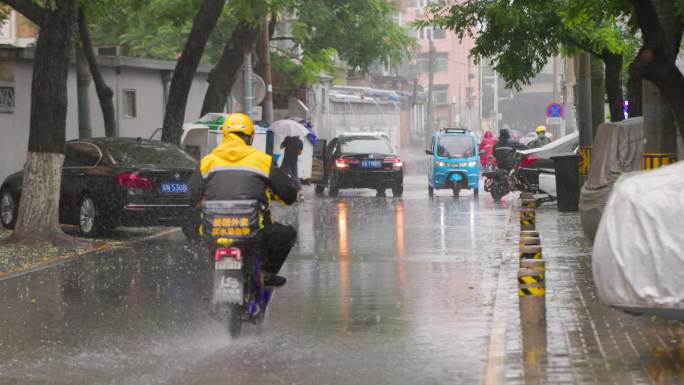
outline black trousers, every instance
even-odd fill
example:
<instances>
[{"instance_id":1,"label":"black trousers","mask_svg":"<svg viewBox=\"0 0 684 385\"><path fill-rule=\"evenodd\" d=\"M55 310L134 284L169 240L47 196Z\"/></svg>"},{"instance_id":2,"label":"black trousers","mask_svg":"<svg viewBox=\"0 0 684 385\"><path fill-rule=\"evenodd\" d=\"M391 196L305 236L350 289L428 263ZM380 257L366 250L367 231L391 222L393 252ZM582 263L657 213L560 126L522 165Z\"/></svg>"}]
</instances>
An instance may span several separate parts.
<instances>
[{"instance_id":1,"label":"black trousers","mask_svg":"<svg viewBox=\"0 0 684 385\"><path fill-rule=\"evenodd\" d=\"M273 223L265 225L261 233L262 237L261 243L262 249L262 255L264 259L263 266L264 271L274 274L278 274L286 259L289 253L294 246L297 238L297 231L291 226L278 223Z\"/></svg>"}]
</instances>

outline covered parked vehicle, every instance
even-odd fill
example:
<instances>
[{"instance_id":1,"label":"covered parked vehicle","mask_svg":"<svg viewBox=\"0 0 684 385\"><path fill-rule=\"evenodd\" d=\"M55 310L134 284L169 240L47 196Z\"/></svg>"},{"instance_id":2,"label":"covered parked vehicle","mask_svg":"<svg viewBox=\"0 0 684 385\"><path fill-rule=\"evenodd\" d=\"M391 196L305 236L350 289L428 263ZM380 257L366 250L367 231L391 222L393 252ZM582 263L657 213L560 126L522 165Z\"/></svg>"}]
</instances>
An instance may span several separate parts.
<instances>
[{"instance_id":1,"label":"covered parked vehicle","mask_svg":"<svg viewBox=\"0 0 684 385\"><path fill-rule=\"evenodd\" d=\"M585 236L593 241L605 206L615 183L623 173L642 170L643 147L644 143L643 118L637 117L618 122L609 122L599 125L592 150L592 157L587 180L581 190L579 208L582 226Z\"/></svg>"},{"instance_id":2,"label":"covered parked vehicle","mask_svg":"<svg viewBox=\"0 0 684 385\"><path fill-rule=\"evenodd\" d=\"M60 202L60 223L77 225L82 235L91 236L105 233L120 225L159 225L182 226L187 236L192 234L190 222L192 212L187 183L198 162L177 146L157 141L131 138L96 138L67 141L62 176ZM18 172L7 177L0 188L0 208L2 224L8 228L13 228L16 222L24 172Z\"/></svg>"},{"instance_id":3,"label":"covered parked vehicle","mask_svg":"<svg viewBox=\"0 0 684 385\"><path fill-rule=\"evenodd\" d=\"M684 161L655 170L624 174L616 183L604 211L594 243L592 263L594 281L601 301L609 305L631 313L658 315L684 321L684 280L680 274L684 269L684 234L681 230L681 217L684 210L684 178Z\"/></svg>"}]
</instances>

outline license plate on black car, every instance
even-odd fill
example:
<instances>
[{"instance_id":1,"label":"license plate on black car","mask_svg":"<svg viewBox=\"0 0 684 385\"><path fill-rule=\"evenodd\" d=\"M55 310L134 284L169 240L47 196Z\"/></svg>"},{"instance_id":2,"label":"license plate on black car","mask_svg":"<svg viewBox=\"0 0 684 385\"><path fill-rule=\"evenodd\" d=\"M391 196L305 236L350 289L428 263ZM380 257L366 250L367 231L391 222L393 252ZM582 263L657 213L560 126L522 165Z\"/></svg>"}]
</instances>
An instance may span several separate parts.
<instances>
[{"instance_id":1,"label":"license plate on black car","mask_svg":"<svg viewBox=\"0 0 684 385\"><path fill-rule=\"evenodd\" d=\"M379 160L362 160L361 166L362 168L373 169L381 168L383 163Z\"/></svg>"},{"instance_id":2,"label":"license plate on black car","mask_svg":"<svg viewBox=\"0 0 684 385\"><path fill-rule=\"evenodd\" d=\"M186 183L168 182L164 182L166 183L161 183L161 185L160 189L162 193L186 193L188 192L188 188Z\"/></svg>"}]
</instances>

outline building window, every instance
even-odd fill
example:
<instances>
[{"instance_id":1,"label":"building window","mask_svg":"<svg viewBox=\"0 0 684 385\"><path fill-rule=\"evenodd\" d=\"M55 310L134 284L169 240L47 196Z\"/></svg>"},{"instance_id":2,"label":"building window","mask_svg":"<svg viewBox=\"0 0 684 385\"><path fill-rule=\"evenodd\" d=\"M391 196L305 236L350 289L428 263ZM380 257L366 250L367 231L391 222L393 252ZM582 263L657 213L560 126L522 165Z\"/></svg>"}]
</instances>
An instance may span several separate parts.
<instances>
[{"instance_id":1,"label":"building window","mask_svg":"<svg viewBox=\"0 0 684 385\"><path fill-rule=\"evenodd\" d=\"M435 85L433 88L433 101L435 105L448 105L449 103L448 89L448 85Z\"/></svg>"},{"instance_id":2,"label":"building window","mask_svg":"<svg viewBox=\"0 0 684 385\"><path fill-rule=\"evenodd\" d=\"M136 90L123 90L123 113L125 118L133 118L137 117L136 93Z\"/></svg>"},{"instance_id":3,"label":"building window","mask_svg":"<svg viewBox=\"0 0 684 385\"><path fill-rule=\"evenodd\" d=\"M0 112L13 112L15 108L15 92L14 83L10 82L6 82L0 81Z\"/></svg>"},{"instance_id":4,"label":"building window","mask_svg":"<svg viewBox=\"0 0 684 385\"><path fill-rule=\"evenodd\" d=\"M448 52L435 52L435 72L448 72ZM421 74L429 73L429 53L422 52L418 54L417 61L417 65Z\"/></svg>"},{"instance_id":5,"label":"building window","mask_svg":"<svg viewBox=\"0 0 684 385\"><path fill-rule=\"evenodd\" d=\"M409 6L414 6L418 8L424 8L429 5L436 2L434 1L436 0L409 0Z\"/></svg>"},{"instance_id":6,"label":"building window","mask_svg":"<svg viewBox=\"0 0 684 385\"><path fill-rule=\"evenodd\" d=\"M427 39L440 40L446 38L446 29L427 26L429 27L424 27L419 29L418 36L420 39Z\"/></svg>"}]
</instances>

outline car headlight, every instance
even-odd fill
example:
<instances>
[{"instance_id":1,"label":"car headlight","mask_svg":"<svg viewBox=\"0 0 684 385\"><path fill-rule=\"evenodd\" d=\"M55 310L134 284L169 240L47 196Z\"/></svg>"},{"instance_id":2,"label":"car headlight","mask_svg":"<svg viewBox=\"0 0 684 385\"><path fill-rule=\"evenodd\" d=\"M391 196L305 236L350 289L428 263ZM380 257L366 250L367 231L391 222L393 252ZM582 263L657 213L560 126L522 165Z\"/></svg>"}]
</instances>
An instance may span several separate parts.
<instances>
[{"instance_id":1,"label":"car headlight","mask_svg":"<svg viewBox=\"0 0 684 385\"><path fill-rule=\"evenodd\" d=\"M474 167L478 164L477 163L476 161L470 161L472 162L468 162L468 167Z\"/></svg>"},{"instance_id":2,"label":"car headlight","mask_svg":"<svg viewBox=\"0 0 684 385\"><path fill-rule=\"evenodd\" d=\"M441 161L437 161L436 164L439 167L445 167L447 164L445 162Z\"/></svg>"}]
</instances>

